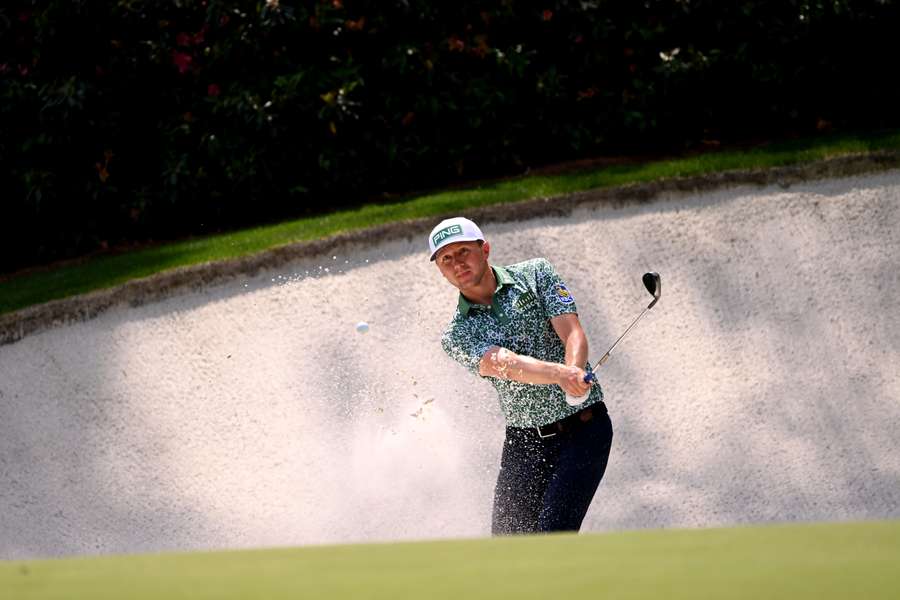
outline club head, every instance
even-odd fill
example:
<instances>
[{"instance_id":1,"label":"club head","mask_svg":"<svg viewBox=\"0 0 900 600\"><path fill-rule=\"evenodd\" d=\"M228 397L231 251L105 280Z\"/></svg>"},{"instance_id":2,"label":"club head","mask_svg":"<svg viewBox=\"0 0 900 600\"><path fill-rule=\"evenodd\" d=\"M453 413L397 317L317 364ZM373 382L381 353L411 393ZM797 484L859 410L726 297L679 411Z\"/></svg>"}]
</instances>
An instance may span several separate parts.
<instances>
[{"instance_id":1,"label":"club head","mask_svg":"<svg viewBox=\"0 0 900 600\"><path fill-rule=\"evenodd\" d=\"M642 280L645 287L654 298L647 308L651 308L656 304L660 297L661 293L661 282L660 275L655 272L648 272L643 275Z\"/></svg>"}]
</instances>

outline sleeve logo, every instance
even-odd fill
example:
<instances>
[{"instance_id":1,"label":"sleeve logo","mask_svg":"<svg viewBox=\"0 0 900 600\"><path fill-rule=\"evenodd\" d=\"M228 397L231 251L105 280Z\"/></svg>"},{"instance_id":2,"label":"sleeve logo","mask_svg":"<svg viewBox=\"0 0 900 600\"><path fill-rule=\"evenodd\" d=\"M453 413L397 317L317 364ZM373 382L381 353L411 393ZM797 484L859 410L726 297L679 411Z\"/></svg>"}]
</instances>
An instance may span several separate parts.
<instances>
[{"instance_id":1,"label":"sleeve logo","mask_svg":"<svg viewBox=\"0 0 900 600\"><path fill-rule=\"evenodd\" d=\"M560 283L556 285L555 294L557 299L560 303L565 304L570 304L574 302L574 299L569 291L566 286Z\"/></svg>"}]
</instances>

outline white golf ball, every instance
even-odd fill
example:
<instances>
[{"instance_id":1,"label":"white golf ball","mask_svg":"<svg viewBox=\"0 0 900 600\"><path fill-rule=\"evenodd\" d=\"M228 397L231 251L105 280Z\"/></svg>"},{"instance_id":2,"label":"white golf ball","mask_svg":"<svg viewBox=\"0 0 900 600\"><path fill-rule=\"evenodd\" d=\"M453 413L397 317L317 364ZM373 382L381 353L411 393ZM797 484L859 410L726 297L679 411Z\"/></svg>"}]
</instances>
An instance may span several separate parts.
<instances>
[{"instance_id":1,"label":"white golf ball","mask_svg":"<svg viewBox=\"0 0 900 600\"><path fill-rule=\"evenodd\" d=\"M356 331L359 333L364 333L368 332L369 328L369 327L368 323L362 321L356 324Z\"/></svg>"}]
</instances>

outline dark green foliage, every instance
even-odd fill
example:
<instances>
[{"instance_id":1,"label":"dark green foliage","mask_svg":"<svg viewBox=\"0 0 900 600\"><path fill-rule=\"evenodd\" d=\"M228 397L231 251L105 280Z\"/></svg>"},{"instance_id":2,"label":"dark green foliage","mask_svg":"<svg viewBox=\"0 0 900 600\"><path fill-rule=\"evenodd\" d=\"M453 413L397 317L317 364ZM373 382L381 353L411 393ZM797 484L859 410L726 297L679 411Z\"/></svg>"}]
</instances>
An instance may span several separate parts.
<instances>
[{"instance_id":1,"label":"dark green foliage","mask_svg":"<svg viewBox=\"0 0 900 600\"><path fill-rule=\"evenodd\" d=\"M432 187L465 178L514 173L529 165L599 153L683 149L704 143L808 132L831 127L884 127L898 124L898 2L871 0L714 2L710 0L644 0L548 1L542 4L498 0L447 3L419 0L385 2L200 0L13 0L0 7L0 169L5 227L0 250L0 272L126 243L196 234L336 208L384 192Z\"/></svg>"}]
</instances>

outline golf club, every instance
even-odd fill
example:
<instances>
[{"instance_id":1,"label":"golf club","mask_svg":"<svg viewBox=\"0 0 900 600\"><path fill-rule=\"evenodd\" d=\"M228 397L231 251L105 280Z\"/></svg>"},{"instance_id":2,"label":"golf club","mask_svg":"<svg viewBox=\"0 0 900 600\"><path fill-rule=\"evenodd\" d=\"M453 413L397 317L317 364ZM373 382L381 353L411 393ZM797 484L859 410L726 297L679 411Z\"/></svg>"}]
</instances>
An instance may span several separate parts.
<instances>
[{"instance_id":1,"label":"golf club","mask_svg":"<svg viewBox=\"0 0 900 600\"><path fill-rule=\"evenodd\" d=\"M661 294L661 282L660 275L655 272L646 272L642 278L642 282L649 293L654 297L650 303L638 316L618 339L614 343L606 353L597 361L592 370L587 373L584 378L585 383L594 383L597 381L595 376L593 370L602 365L608 360L612 352L621 341L628 333L647 312L657 304ZM573 406L577 406L585 401L591 392L589 390L583 397L577 397L566 395L566 399L567 403Z\"/></svg>"}]
</instances>

